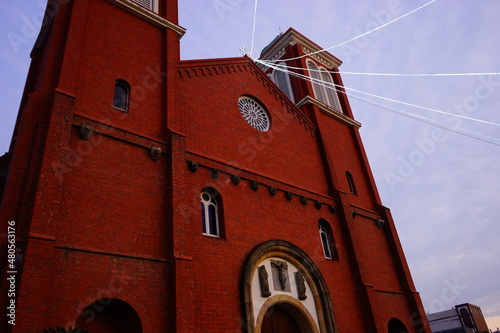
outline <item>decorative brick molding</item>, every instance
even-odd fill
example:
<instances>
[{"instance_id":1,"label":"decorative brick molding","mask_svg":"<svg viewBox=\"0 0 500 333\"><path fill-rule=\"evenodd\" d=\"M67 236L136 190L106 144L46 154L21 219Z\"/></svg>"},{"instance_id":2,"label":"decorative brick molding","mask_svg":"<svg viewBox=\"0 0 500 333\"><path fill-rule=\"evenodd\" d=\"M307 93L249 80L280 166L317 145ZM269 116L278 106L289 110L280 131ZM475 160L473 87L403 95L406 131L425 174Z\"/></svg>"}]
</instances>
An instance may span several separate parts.
<instances>
[{"instance_id":1,"label":"decorative brick molding","mask_svg":"<svg viewBox=\"0 0 500 333\"><path fill-rule=\"evenodd\" d=\"M158 161L162 153L162 151L160 147L158 147L154 146L150 148L149 155L152 161Z\"/></svg>"},{"instance_id":2,"label":"decorative brick molding","mask_svg":"<svg viewBox=\"0 0 500 333\"><path fill-rule=\"evenodd\" d=\"M199 165L198 164L198 163L190 161L186 162L188 163L188 167L191 172L196 173L197 170Z\"/></svg>"},{"instance_id":3,"label":"decorative brick molding","mask_svg":"<svg viewBox=\"0 0 500 333\"><path fill-rule=\"evenodd\" d=\"M241 180L240 176L234 175L232 175L231 178L231 180L234 185L238 185L239 184Z\"/></svg>"},{"instance_id":4,"label":"decorative brick molding","mask_svg":"<svg viewBox=\"0 0 500 333\"><path fill-rule=\"evenodd\" d=\"M269 194L272 196L276 195L277 188L276 190L276 188L271 186L271 187L268 188Z\"/></svg>"},{"instance_id":5,"label":"decorative brick molding","mask_svg":"<svg viewBox=\"0 0 500 333\"><path fill-rule=\"evenodd\" d=\"M288 113L292 113L294 116L305 128L312 136L316 136L317 132L317 128L289 99L263 71L247 57L237 59L231 59L231 61L221 61L220 59L199 61L181 61L178 71L180 79L189 79L219 75L226 75L247 72L254 74L257 80L261 82L264 87L279 100L282 106L286 107Z\"/></svg>"},{"instance_id":6,"label":"decorative brick molding","mask_svg":"<svg viewBox=\"0 0 500 333\"><path fill-rule=\"evenodd\" d=\"M212 169L211 172L211 177L214 179L218 179L220 174L220 170L216 169Z\"/></svg>"},{"instance_id":7,"label":"decorative brick molding","mask_svg":"<svg viewBox=\"0 0 500 333\"><path fill-rule=\"evenodd\" d=\"M94 129L91 125L83 123L82 123L79 128L79 138L83 140L87 140L88 141L92 135Z\"/></svg>"}]
</instances>

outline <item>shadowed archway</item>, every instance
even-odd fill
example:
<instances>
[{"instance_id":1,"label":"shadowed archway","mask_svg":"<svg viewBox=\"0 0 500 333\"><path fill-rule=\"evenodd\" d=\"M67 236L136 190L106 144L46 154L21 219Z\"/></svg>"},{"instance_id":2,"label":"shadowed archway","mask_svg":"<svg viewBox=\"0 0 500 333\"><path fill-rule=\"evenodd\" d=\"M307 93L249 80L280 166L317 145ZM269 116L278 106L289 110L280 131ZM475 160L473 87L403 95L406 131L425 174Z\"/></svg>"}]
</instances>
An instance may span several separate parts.
<instances>
[{"instance_id":1,"label":"shadowed archway","mask_svg":"<svg viewBox=\"0 0 500 333\"><path fill-rule=\"evenodd\" d=\"M291 305L286 303L278 303L267 309L262 322L261 333L305 333L314 332L308 320L300 310L295 308Z\"/></svg>"},{"instance_id":2,"label":"shadowed archway","mask_svg":"<svg viewBox=\"0 0 500 333\"><path fill-rule=\"evenodd\" d=\"M393 318L389 321L388 328L388 333L408 333L408 331L404 324L399 320L395 318Z\"/></svg>"},{"instance_id":3,"label":"shadowed archway","mask_svg":"<svg viewBox=\"0 0 500 333\"><path fill-rule=\"evenodd\" d=\"M76 322L76 327L93 332L120 333L141 333L143 332L140 318L136 311L127 303L118 299L112 298L105 298L92 303L83 310Z\"/></svg>"}]
</instances>

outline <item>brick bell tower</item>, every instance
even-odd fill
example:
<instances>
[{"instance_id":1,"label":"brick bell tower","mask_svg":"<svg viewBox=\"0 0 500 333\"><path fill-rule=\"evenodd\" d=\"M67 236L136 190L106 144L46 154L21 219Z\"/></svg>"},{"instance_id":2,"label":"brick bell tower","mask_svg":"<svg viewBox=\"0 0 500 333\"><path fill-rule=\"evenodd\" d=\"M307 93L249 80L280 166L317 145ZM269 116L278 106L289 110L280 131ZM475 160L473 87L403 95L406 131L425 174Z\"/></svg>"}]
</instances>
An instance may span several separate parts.
<instances>
[{"instance_id":1,"label":"brick bell tower","mask_svg":"<svg viewBox=\"0 0 500 333\"><path fill-rule=\"evenodd\" d=\"M54 326L83 328L91 333L146 332L430 332L418 293L414 287L389 209L381 203L358 130L361 124L354 119L338 71L341 61L291 28L262 51L261 60L274 60L273 65L257 63L245 56L240 58L180 61L179 40L186 31L178 25L176 0L49 0L44 25L33 51L31 65L9 153L0 158L0 166L6 180L1 193L0 220L11 236L1 238L2 290L12 290L13 294L2 292L0 299L8 320L15 319L15 327L2 319L1 332L39 332Z\"/></svg>"},{"instance_id":2,"label":"brick bell tower","mask_svg":"<svg viewBox=\"0 0 500 333\"><path fill-rule=\"evenodd\" d=\"M175 329L175 283L170 257L172 243L168 220L171 175L168 158L164 157L165 152L170 151L167 129L169 110L175 102L175 85L169 85L169 80L175 76L179 55L179 39L186 31L178 25L177 0L146 0L138 1L116 0L49 0L42 29L32 52L32 61L9 153L2 158L8 168L0 215L3 230L7 220L15 223L16 261L12 269L2 265L3 272L15 271L15 298L2 292L2 309L15 300L15 326L8 324L2 314L1 332L39 332L50 327L82 327L94 332L166 332ZM2 237L2 258L7 258L7 239ZM3 278L1 290L8 290L10 283Z\"/></svg>"}]
</instances>

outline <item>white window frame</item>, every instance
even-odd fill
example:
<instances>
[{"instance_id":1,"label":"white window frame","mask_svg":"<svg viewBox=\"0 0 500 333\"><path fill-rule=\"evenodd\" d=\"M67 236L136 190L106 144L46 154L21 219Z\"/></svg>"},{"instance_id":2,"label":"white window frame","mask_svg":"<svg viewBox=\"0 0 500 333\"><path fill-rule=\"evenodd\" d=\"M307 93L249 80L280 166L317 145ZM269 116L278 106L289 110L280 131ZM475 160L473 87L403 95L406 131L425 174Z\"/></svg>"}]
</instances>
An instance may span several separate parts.
<instances>
[{"instance_id":1,"label":"white window frame","mask_svg":"<svg viewBox=\"0 0 500 333\"><path fill-rule=\"evenodd\" d=\"M326 68L319 66L312 60L307 60L307 65L309 72L310 77L314 80L312 82L314 94L316 99L325 104L331 107L337 111L342 112L339 99L337 90L330 72ZM321 82L328 82L325 84L321 84Z\"/></svg>"},{"instance_id":2,"label":"white window frame","mask_svg":"<svg viewBox=\"0 0 500 333\"><path fill-rule=\"evenodd\" d=\"M285 62L282 62L277 65L283 70L274 69L272 77L273 80L284 93L289 97L292 102L294 102L294 97L292 88L291 84L290 75L284 70L287 70L287 66ZM284 77L285 82L279 80L278 77L279 74L283 74L283 79Z\"/></svg>"},{"instance_id":3,"label":"white window frame","mask_svg":"<svg viewBox=\"0 0 500 333\"><path fill-rule=\"evenodd\" d=\"M351 194L357 194L357 192L353 176L352 175L348 170L346 173L346 176L348 183Z\"/></svg>"},{"instance_id":4,"label":"white window frame","mask_svg":"<svg viewBox=\"0 0 500 333\"><path fill-rule=\"evenodd\" d=\"M321 220L318 223L319 234L324 256L327 259L333 259L332 251L329 236L328 238L328 233L326 229Z\"/></svg>"},{"instance_id":5,"label":"white window frame","mask_svg":"<svg viewBox=\"0 0 500 333\"><path fill-rule=\"evenodd\" d=\"M217 200L215 196L208 189L204 189L200 194L202 214L202 227L203 235L220 238L220 226L219 209L219 205ZM210 208L212 207L214 208L215 228L217 230L211 230L210 215Z\"/></svg>"},{"instance_id":6,"label":"white window frame","mask_svg":"<svg viewBox=\"0 0 500 333\"><path fill-rule=\"evenodd\" d=\"M158 0L130 0L133 2L147 9L156 13L158 13ZM146 7L145 3L149 3L148 7L147 5Z\"/></svg>"}]
</instances>

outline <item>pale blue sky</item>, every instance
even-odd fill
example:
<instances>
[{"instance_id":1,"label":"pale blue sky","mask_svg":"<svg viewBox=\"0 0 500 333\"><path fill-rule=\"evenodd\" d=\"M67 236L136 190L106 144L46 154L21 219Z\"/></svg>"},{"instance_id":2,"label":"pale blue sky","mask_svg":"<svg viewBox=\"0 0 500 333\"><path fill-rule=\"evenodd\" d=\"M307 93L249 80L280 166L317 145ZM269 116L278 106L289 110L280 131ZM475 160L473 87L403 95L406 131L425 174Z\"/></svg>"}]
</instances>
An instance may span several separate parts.
<instances>
[{"instance_id":1,"label":"pale blue sky","mask_svg":"<svg viewBox=\"0 0 500 333\"><path fill-rule=\"evenodd\" d=\"M480 306L487 317L496 317L495 324L500 327L500 287L498 275L500 268L500 226L496 211L500 201L500 169L497 164L500 151L500 127L443 115L366 96L361 97L382 105L375 106L351 97L350 102L357 120L363 123L361 133L370 163L384 204L391 208L413 277L428 313L450 308L456 304L469 302ZM428 73L500 72L498 57L500 50L500 2L496 0L440 0L374 33L329 51L345 62L340 68L341 72ZM261 1L258 6L253 53L255 57L278 33L292 27L323 47L330 47L383 24L421 6L429 1L375 0L344 1L340 0L281 0ZM361 91L447 112L460 113L470 117L500 123L500 76L434 77L384 77L343 74L344 85ZM180 24L188 30L181 42L183 59L237 57L242 55L240 47L252 48L253 0L180 0ZM8 149L29 62L29 53L33 44L46 0L25 0L12 3L0 1L0 154ZM388 107L430 118L456 131L466 130L468 134L496 144L487 143L391 112Z\"/></svg>"}]
</instances>

